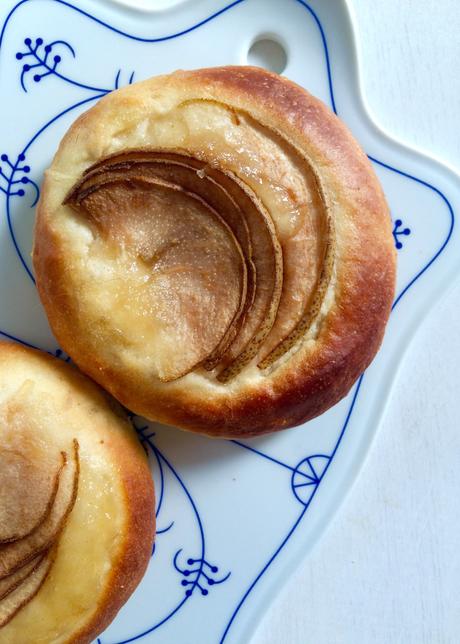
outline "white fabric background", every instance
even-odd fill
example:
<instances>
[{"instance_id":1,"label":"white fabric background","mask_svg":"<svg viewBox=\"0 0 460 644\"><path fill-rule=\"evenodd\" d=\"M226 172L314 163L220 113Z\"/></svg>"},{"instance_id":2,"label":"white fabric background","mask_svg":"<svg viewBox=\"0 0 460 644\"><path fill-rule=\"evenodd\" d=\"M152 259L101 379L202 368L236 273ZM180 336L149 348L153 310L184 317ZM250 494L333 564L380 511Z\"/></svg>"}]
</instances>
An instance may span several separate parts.
<instances>
[{"instance_id":1,"label":"white fabric background","mask_svg":"<svg viewBox=\"0 0 460 644\"><path fill-rule=\"evenodd\" d=\"M380 430L356 485L319 544L270 609L251 644L459 644L460 640L460 426L458 405L460 400L460 283L456 284L435 312L429 316L408 350ZM449 163L460 172L460 5L457 0L348 0L355 14L364 92L376 121L394 136Z\"/></svg>"}]
</instances>

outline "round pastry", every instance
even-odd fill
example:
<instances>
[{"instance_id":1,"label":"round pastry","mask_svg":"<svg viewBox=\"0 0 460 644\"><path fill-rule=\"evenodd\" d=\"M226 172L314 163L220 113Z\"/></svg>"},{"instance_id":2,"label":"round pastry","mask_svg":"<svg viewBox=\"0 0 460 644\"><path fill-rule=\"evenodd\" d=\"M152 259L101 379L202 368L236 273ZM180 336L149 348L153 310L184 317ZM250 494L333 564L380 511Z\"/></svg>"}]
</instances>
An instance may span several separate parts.
<instances>
[{"instance_id":1,"label":"round pastry","mask_svg":"<svg viewBox=\"0 0 460 644\"><path fill-rule=\"evenodd\" d=\"M65 136L45 178L36 222L34 261L40 295L57 339L78 365L132 411L161 422L219 437L251 436L292 426L319 415L342 398L373 358L380 345L394 295L395 253L387 204L368 159L342 123L324 104L290 81L257 67L223 67L179 72L141 82L111 93L78 119Z\"/></svg>"},{"instance_id":2,"label":"round pastry","mask_svg":"<svg viewBox=\"0 0 460 644\"><path fill-rule=\"evenodd\" d=\"M115 402L110 401L107 395L74 368L46 354L14 344L0 343L0 641L4 644L31 642L38 644L90 643L112 620L138 584L150 559L154 534L154 500L153 485L146 457L131 426Z\"/></svg>"}]
</instances>

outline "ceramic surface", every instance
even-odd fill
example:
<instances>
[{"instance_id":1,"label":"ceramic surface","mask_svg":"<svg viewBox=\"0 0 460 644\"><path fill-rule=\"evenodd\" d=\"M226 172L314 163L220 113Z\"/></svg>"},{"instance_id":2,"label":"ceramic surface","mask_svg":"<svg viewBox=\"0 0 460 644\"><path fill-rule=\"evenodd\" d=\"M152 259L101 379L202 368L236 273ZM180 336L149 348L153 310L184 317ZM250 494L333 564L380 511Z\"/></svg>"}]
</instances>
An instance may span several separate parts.
<instances>
[{"instance_id":1,"label":"ceramic surface","mask_svg":"<svg viewBox=\"0 0 460 644\"><path fill-rule=\"evenodd\" d=\"M53 338L36 294L30 257L34 213L43 174L62 135L77 116L105 94L125 84L174 69L246 63L251 46L259 39L272 40L284 49L287 64L283 73L322 99L345 120L367 152L381 180L391 208L399 263L397 296L382 351L346 399L318 419L278 435L247 441L213 441L132 418L149 455L157 487L158 535L150 566L141 585L98 643L117 644L134 641L167 644L246 643L277 589L311 548L349 490L374 435L404 350L422 319L460 267L459 240L455 220L459 198L459 179L446 168L390 140L370 121L361 98L351 22L344 3L294 0L181 1L170 3L139 0L21 0L3 0L0 9L0 333L4 337L45 349L66 360ZM253 48L249 61L276 66L280 59L270 46Z\"/></svg>"}]
</instances>

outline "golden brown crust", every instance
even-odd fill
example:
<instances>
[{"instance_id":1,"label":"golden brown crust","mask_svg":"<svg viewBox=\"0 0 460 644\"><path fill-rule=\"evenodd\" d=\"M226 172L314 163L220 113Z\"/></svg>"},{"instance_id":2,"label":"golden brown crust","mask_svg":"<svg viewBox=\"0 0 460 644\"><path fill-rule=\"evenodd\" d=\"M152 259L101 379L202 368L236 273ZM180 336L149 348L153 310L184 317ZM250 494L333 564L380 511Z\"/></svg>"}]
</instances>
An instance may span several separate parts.
<instances>
[{"instance_id":1,"label":"golden brown crust","mask_svg":"<svg viewBox=\"0 0 460 644\"><path fill-rule=\"evenodd\" d=\"M18 613L2 631L1 640L7 643L18 641L18 633L27 628L28 636L35 635L34 641L50 644L67 642L90 643L106 628L140 582L150 559L155 529L153 481L145 454L123 412L101 389L71 366L47 354L12 343L0 342L0 407L8 403L9 388L17 389L22 380L32 381L35 387L54 392L58 419L70 434L66 439L75 438L73 432L82 431L77 438L80 448L80 483L77 499L59 544L56 558L49 579L31 603ZM88 564L97 570L100 561L87 560L90 555L85 540L85 527L81 522L81 509L87 499L88 493L85 488L89 481L97 482L93 475L94 470L103 473L103 480L109 477L112 493L108 492L115 532L107 541L112 546L115 535L119 541L98 574L103 578L100 588L94 588L90 604L75 615L65 599L62 607L71 611L68 615L55 615L55 605L60 606L58 595L65 595L68 587L77 587L81 581L77 578L68 579L65 588L58 583L59 568L70 556L77 558L76 568L83 577L89 574ZM66 631L46 635L47 630L34 632L34 626L37 621L33 606L38 601L44 604L35 609L44 614L38 628L43 629L48 609L56 624ZM102 530L113 530L108 522L98 527L98 538L103 542ZM84 544L84 550L77 552L69 550L69 545ZM39 407L25 412L40 416L43 410ZM72 535L73 531L81 531L76 541ZM109 575L103 568L110 562ZM104 496L105 490L99 487L98 494ZM46 397L40 393L36 396L41 399ZM92 505L93 510L97 512L97 505ZM77 564L82 560L86 567ZM95 461L89 465L88 459Z\"/></svg>"},{"instance_id":2,"label":"golden brown crust","mask_svg":"<svg viewBox=\"0 0 460 644\"><path fill-rule=\"evenodd\" d=\"M135 412L164 423L219 437L252 436L293 426L317 416L341 399L372 360L381 343L394 294L396 259L388 209L382 190L369 161L345 126L323 103L289 80L258 68L244 67L224 67L177 73L143 82L109 95L77 120L64 138L43 186L36 224L34 259L39 292L54 332L60 343L72 356L80 368L106 388L120 401ZM132 367L129 362L106 354L96 339L90 339L84 312L75 308L69 260L70 244L63 231L62 224L67 215L61 204L66 194L86 169L101 158L128 148L138 149L140 145L133 123L148 119L160 119L177 105L192 100L221 102L250 115L267 128L282 133L292 146L308 158L321 178L322 187L334 210L338 259L326 309L321 316L318 331L284 362L267 374L261 374L256 367L247 368L230 384L220 385L198 372L166 385ZM157 143L142 135L145 148Z\"/></svg>"},{"instance_id":3,"label":"golden brown crust","mask_svg":"<svg viewBox=\"0 0 460 644\"><path fill-rule=\"evenodd\" d=\"M80 629L69 642L74 642L80 644L90 644L112 621L120 609L126 602L139 584L146 570L150 559L155 533L155 519L152 510L154 506L154 492L150 476L147 486L145 476L145 468L139 468L126 452L118 451L117 457L121 462L121 467L124 473L124 485L130 511L129 521L130 529L126 532L121 554L108 582L106 592L97 611L90 622Z\"/></svg>"}]
</instances>

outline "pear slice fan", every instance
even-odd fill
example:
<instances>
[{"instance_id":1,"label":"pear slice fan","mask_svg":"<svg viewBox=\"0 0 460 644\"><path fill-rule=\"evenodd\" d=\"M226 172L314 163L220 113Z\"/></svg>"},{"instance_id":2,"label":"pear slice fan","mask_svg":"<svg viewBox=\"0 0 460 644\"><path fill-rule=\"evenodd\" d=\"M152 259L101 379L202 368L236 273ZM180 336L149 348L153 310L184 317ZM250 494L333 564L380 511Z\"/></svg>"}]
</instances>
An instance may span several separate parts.
<instances>
[{"instance_id":1,"label":"pear slice fan","mask_svg":"<svg viewBox=\"0 0 460 644\"><path fill-rule=\"evenodd\" d=\"M91 166L68 194L64 203L88 218L105 243L146 263L156 281L156 308L160 317L170 320L167 342L158 343L157 361L160 381L174 381L200 366L215 371L217 380L223 383L230 381L257 355L260 369L269 369L302 338L313 323L321 307L333 269L334 248L332 224L319 182L308 167L322 212L321 232L323 237L317 282L303 310L299 311L292 305L297 292L305 291L301 271L296 275L295 262L302 259L302 243L297 243L297 252L283 255L275 224L267 209L251 187L234 173L179 150L131 150L103 159ZM288 154L300 156L285 140L277 143L289 148ZM308 166L308 161L303 158L295 161Z\"/></svg>"},{"instance_id":2,"label":"pear slice fan","mask_svg":"<svg viewBox=\"0 0 460 644\"><path fill-rule=\"evenodd\" d=\"M75 439L68 451L54 452L38 440L33 440L24 432L5 432L0 455L0 533L1 537L0 552L0 627L5 625L37 594L52 568L60 536L75 502L78 488L79 472L78 443Z\"/></svg>"}]
</instances>

